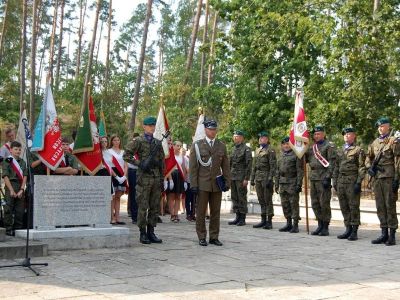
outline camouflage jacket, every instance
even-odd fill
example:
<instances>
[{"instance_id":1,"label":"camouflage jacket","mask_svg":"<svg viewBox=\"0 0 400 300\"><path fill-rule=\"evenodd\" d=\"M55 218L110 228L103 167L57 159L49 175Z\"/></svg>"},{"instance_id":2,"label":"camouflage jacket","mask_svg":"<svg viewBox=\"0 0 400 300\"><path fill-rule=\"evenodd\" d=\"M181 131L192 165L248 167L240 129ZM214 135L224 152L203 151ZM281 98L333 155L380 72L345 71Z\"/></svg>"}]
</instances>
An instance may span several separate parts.
<instances>
[{"instance_id":1,"label":"camouflage jacket","mask_svg":"<svg viewBox=\"0 0 400 300\"><path fill-rule=\"evenodd\" d=\"M246 180L250 180L251 173L252 159L252 153L250 148L243 143L234 146L230 159L231 176L231 180L239 180L241 181Z\"/></svg>"}]
</instances>

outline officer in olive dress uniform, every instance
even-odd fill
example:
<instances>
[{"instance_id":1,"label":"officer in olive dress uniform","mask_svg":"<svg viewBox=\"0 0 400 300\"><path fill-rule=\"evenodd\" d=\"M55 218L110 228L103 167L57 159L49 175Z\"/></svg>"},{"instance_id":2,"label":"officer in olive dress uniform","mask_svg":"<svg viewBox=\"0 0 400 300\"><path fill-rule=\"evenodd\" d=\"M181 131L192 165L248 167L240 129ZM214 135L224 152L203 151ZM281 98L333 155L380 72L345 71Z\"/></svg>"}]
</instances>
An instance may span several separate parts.
<instances>
[{"instance_id":1,"label":"officer in olive dress uniform","mask_svg":"<svg viewBox=\"0 0 400 300\"><path fill-rule=\"evenodd\" d=\"M399 183L400 161L400 142L396 137L390 136L390 122L388 118L382 117L375 123L378 129L379 135L368 148L366 163L366 168L368 168L368 173L372 179L372 183L375 196L376 206L382 234L377 239L372 240L372 244L379 244L384 243L389 246L396 244L395 237L395 233L398 226L398 221L396 209L396 203L398 195Z\"/></svg>"},{"instance_id":2,"label":"officer in olive dress uniform","mask_svg":"<svg viewBox=\"0 0 400 300\"><path fill-rule=\"evenodd\" d=\"M354 241L358 239L357 233L360 222L360 204L361 184L365 176L366 171L365 164L365 158L366 158L364 150L356 144L356 136L355 129L350 126L343 129L342 133L345 143L341 149L338 149L333 178L333 185L338 195L340 207L342 212L346 229L344 233L336 237L340 239L347 239L351 241Z\"/></svg>"},{"instance_id":3,"label":"officer in olive dress uniform","mask_svg":"<svg viewBox=\"0 0 400 300\"><path fill-rule=\"evenodd\" d=\"M152 117L146 117L143 122L144 135L134 138L126 147L123 157L126 162L138 166L136 189L136 198L138 206L138 215L137 224L140 230L140 242L144 244L157 243L162 243L162 240L157 237L154 232L157 222L160 204L160 200L163 184L165 164L164 159L165 157L161 142L157 139L153 137L155 130L156 118ZM136 153L139 158L134 158Z\"/></svg>"},{"instance_id":4,"label":"officer in olive dress uniform","mask_svg":"<svg viewBox=\"0 0 400 300\"><path fill-rule=\"evenodd\" d=\"M257 196L261 207L261 222L253 226L253 228L257 228L272 229L272 219L274 214L272 198L273 194L273 188L274 186L273 181L276 171L276 153L269 144L268 132L263 131L258 134L259 138L259 148L256 149L255 154L251 177L251 185L256 187Z\"/></svg>"},{"instance_id":5,"label":"officer in olive dress uniform","mask_svg":"<svg viewBox=\"0 0 400 300\"><path fill-rule=\"evenodd\" d=\"M311 196L312 209L318 221L318 226L316 230L311 233L312 235L327 236L329 235L329 225L331 217L331 209L330 205L331 197L331 181L335 164L336 154L336 148L334 144L325 139L325 128L321 125L314 126L313 132L314 145L307 150L305 156L311 170L310 174Z\"/></svg>"},{"instance_id":6,"label":"officer in olive dress uniform","mask_svg":"<svg viewBox=\"0 0 400 300\"><path fill-rule=\"evenodd\" d=\"M191 189L194 195L198 196L197 200L196 217L196 230L200 246L208 246L206 239L207 233L205 222L205 217L208 204L210 208L209 243L218 246L223 246L219 240L220 222L220 211L222 195L222 191L228 191L230 187L231 177L229 159L225 144L216 138L217 130L217 122L214 120L209 120L204 122L206 137L194 142L191 147L190 154L189 171L191 183ZM224 177L225 186L222 182Z\"/></svg>"},{"instance_id":7,"label":"officer in olive dress uniform","mask_svg":"<svg viewBox=\"0 0 400 300\"><path fill-rule=\"evenodd\" d=\"M246 146L244 142L244 132L240 130L236 130L233 135L234 145L230 159L231 177L231 197L233 205L233 209L236 214L236 218L227 224L241 226L246 225L245 221L247 212L247 185L251 175L252 155L250 147Z\"/></svg>"},{"instance_id":8,"label":"officer in olive dress uniform","mask_svg":"<svg viewBox=\"0 0 400 300\"><path fill-rule=\"evenodd\" d=\"M304 173L303 166L303 161L299 159L291 148L289 142L289 137L285 137L281 142L282 156L278 161L275 182L275 191L280 194L282 208L287 222L285 226L278 230L281 232L299 233L298 223L300 219L299 210L299 194L302 190L302 182Z\"/></svg>"}]
</instances>

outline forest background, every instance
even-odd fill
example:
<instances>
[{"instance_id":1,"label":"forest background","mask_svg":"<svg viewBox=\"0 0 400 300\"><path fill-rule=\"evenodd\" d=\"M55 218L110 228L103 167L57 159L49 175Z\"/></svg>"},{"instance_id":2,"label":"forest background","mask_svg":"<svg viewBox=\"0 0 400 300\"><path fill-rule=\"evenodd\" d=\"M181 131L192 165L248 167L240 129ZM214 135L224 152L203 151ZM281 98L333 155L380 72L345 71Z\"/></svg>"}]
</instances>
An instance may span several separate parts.
<instances>
[{"instance_id":1,"label":"forest background","mask_svg":"<svg viewBox=\"0 0 400 300\"><path fill-rule=\"evenodd\" d=\"M349 124L357 128L360 143L366 145L376 137L375 121L382 116L390 117L395 128L400 129L400 0L153 0L139 1L127 22L116 19L112 0L0 0L0 128L17 123L23 105L27 108L32 127L41 106L46 79L49 74L63 134L69 136L78 125L84 91L88 78L92 84L92 93L97 113L104 111L108 134L117 133L125 139L135 130L140 132L142 119L148 115L157 115L161 101L164 103L174 139L190 144L198 118L198 108L202 107L206 116L219 122L219 137L229 143L234 129L244 129L249 141L256 144L258 131L269 130L273 144L278 144L282 137L288 134L293 117L295 89L304 91L304 103L309 129L316 124L324 124L329 137L339 145L341 140L341 129ZM149 26L156 27L154 37L144 42ZM117 37L112 36L116 27L120 30ZM99 53L105 53L106 60L99 59ZM97 35L92 43L94 28Z\"/></svg>"}]
</instances>

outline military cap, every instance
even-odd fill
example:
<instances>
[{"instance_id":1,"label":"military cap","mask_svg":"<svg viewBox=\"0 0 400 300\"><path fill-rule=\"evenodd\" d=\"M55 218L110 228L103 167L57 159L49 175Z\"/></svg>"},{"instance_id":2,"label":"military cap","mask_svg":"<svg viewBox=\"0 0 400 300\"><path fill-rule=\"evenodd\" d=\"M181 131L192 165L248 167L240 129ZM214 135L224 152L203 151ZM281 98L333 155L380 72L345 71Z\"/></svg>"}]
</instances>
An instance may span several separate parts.
<instances>
[{"instance_id":1,"label":"military cap","mask_svg":"<svg viewBox=\"0 0 400 300\"><path fill-rule=\"evenodd\" d=\"M216 129L218 126L216 121L214 120L206 120L208 121L204 121L203 123L205 127L205 128L212 129Z\"/></svg>"},{"instance_id":2,"label":"military cap","mask_svg":"<svg viewBox=\"0 0 400 300\"><path fill-rule=\"evenodd\" d=\"M352 126L348 126L342 129L342 135L345 135L346 133L355 132L355 130Z\"/></svg>"},{"instance_id":3,"label":"military cap","mask_svg":"<svg viewBox=\"0 0 400 300\"><path fill-rule=\"evenodd\" d=\"M144 117L143 124L144 125L156 125L156 121L157 121L155 117L149 116L145 118Z\"/></svg>"},{"instance_id":4,"label":"military cap","mask_svg":"<svg viewBox=\"0 0 400 300\"><path fill-rule=\"evenodd\" d=\"M312 130L313 135L315 132L325 132L325 129L323 125L316 125Z\"/></svg>"},{"instance_id":5,"label":"military cap","mask_svg":"<svg viewBox=\"0 0 400 300\"><path fill-rule=\"evenodd\" d=\"M240 136L245 136L245 135L244 131L240 130L236 130L232 133L235 135Z\"/></svg>"},{"instance_id":6,"label":"military cap","mask_svg":"<svg viewBox=\"0 0 400 300\"><path fill-rule=\"evenodd\" d=\"M260 131L262 132L258 133L258 136L261 137L268 137L268 132L266 131Z\"/></svg>"},{"instance_id":7,"label":"military cap","mask_svg":"<svg viewBox=\"0 0 400 300\"><path fill-rule=\"evenodd\" d=\"M384 124L389 124L390 122L389 118L385 117L382 117L378 119L376 123L375 122L376 127L378 127Z\"/></svg>"},{"instance_id":8,"label":"military cap","mask_svg":"<svg viewBox=\"0 0 400 300\"><path fill-rule=\"evenodd\" d=\"M288 136L284 137L281 141L281 144L288 143L290 138L288 137L290 136Z\"/></svg>"}]
</instances>

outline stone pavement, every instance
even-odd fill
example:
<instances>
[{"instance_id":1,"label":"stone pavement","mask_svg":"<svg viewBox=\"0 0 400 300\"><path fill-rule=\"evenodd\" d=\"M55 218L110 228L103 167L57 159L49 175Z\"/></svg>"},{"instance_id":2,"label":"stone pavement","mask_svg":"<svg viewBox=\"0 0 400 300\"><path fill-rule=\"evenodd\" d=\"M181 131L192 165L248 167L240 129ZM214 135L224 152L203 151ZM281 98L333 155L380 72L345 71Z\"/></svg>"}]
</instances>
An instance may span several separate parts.
<instances>
[{"instance_id":1,"label":"stone pavement","mask_svg":"<svg viewBox=\"0 0 400 300\"><path fill-rule=\"evenodd\" d=\"M138 229L129 223L134 246L129 248L63 251L51 251L50 256L42 258L34 258L32 262L48 262L50 266L37 268L42 274L38 278L26 268L0 269L0 299L189 299L378 299L400 299L400 246L371 245L369 241L379 233L376 225L364 225L360 232L360 240L355 242L338 240L335 236L343 230L341 222L333 223L330 237L317 237L306 235L303 225L299 234L281 233L276 230L283 225L283 219L278 217L273 230L254 229L249 225L242 227L228 226L227 222L233 215L222 214L220 240L225 243L223 247L212 246L198 247L194 224L182 220L180 224L169 223L168 216L164 217L164 223L157 227L156 231L165 242L160 245L141 245L138 241ZM253 224L258 221L258 216L254 215L247 218L248 224ZM3 260L0 264L11 263ZM311 221L312 229L316 222Z\"/></svg>"}]
</instances>

